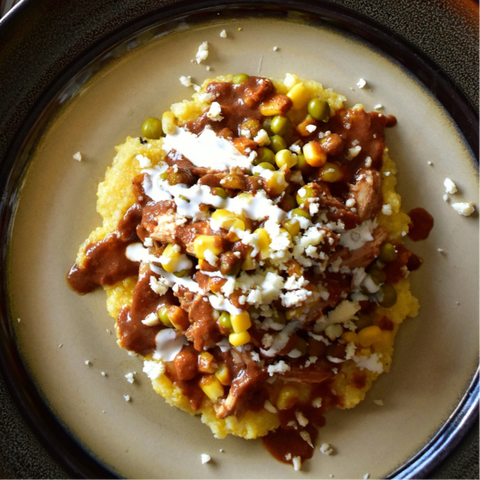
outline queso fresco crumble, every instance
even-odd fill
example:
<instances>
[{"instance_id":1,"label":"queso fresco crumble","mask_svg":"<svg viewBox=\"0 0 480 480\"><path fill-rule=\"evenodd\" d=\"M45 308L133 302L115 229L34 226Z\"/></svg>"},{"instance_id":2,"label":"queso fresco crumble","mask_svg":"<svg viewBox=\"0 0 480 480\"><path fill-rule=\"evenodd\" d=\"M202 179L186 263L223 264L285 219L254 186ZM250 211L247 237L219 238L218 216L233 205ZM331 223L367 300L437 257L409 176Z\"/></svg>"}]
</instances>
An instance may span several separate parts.
<instances>
[{"instance_id":1,"label":"queso fresco crumble","mask_svg":"<svg viewBox=\"0 0 480 480\"><path fill-rule=\"evenodd\" d=\"M375 111L367 113L361 104L346 109L343 96L312 81L303 81L289 73L283 81L240 74L205 81L190 100L177 103L159 119L149 117L142 126L142 136L125 140L98 189L98 209L104 224L92 232L81 248L67 279L78 293L87 293L102 285L106 291L108 312L115 318L119 346L144 357L144 372L151 378L154 389L173 405L200 416L218 438L232 433L246 438L263 437L266 447L278 459L300 469L301 463L312 456L319 426L324 425L324 413L331 408L352 408L361 401L377 376L390 369L395 333L406 316L416 316L419 306L409 287L409 273L422 263L402 242L413 222L401 209L400 196L395 192L396 168L385 145L384 129L396 125L395 117Z\"/></svg>"}]
</instances>

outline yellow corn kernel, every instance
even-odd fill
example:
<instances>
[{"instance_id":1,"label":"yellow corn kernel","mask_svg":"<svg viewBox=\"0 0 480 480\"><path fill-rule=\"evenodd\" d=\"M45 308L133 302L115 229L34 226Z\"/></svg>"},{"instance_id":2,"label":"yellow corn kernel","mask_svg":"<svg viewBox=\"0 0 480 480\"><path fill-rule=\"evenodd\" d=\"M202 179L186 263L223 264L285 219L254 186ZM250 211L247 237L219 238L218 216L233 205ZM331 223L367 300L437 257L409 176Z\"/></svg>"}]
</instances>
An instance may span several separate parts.
<instances>
[{"instance_id":1,"label":"yellow corn kernel","mask_svg":"<svg viewBox=\"0 0 480 480\"><path fill-rule=\"evenodd\" d=\"M357 333L350 331L346 331L348 332L344 332L341 337L344 341L348 343L352 342L357 345L359 344L359 341Z\"/></svg>"},{"instance_id":2,"label":"yellow corn kernel","mask_svg":"<svg viewBox=\"0 0 480 480\"><path fill-rule=\"evenodd\" d=\"M241 267L242 270L247 271L255 269L257 265L256 261L252 258L251 253L252 250L249 250L246 255Z\"/></svg>"},{"instance_id":3,"label":"yellow corn kernel","mask_svg":"<svg viewBox=\"0 0 480 480\"><path fill-rule=\"evenodd\" d=\"M323 150L320 145L317 141L311 141L303 146L303 154L307 163L314 167L321 167L326 163L327 157L326 153Z\"/></svg>"},{"instance_id":4,"label":"yellow corn kernel","mask_svg":"<svg viewBox=\"0 0 480 480\"><path fill-rule=\"evenodd\" d=\"M160 260L163 269L168 272L171 273L175 272L178 261L181 255L181 252L179 248L172 244L168 244L162 253Z\"/></svg>"},{"instance_id":5,"label":"yellow corn kernel","mask_svg":"<svg viewBox=\"0 0 480 480\"><path fill-rule=\"evenodd\" d=\"M294 276L298 278L303 275L303 268L297 260L292 259L287 262L287 272L288 276Z\"/></svg>"},{"instance_id":6,"label":"yellow corn kernel","mask_svg":"<svg viewBox=\"0 0 480 480\"><path fill-rule=\"evenodd\" d=\"M222 385L226 386L231 385L232 381L232 376L228 367L225 363L220 363L217 370L215 371L215 375L216 377Z\"/></svg>"},{"instance_id":7,"label":"yellow corn kernel","mask_svg":"<svg viewBox=\"0 0 480 480\"><path fill-rule=\"evenodd\" d=\"M300 393L298 389L295 385L291 384L287 384L282 387L279 393L276 404L279 410L286 410L292 408L299 399Z\"/></svg>"},{"instance_id":8,"label":"yellow corn kernel","mask_svg":"<svg viewBox=\"0 0 480 480\"><path fill-rule=\"evenodd\" d=\"M235 219L232 225L229 227L230 229L229 233L227 235L227 239L232 242L236 242L240 239L234 230L238 229L239 230L245 231L246 229L245 223L240 219Z\"/></svg>"},{"instance_id":9,"label":"yellow corn kernel","mask_svg":"<svg viewBox=\"0 0 480 480\"><path fill-rule=\"evenodd\" d=\"M214 221L218 223L220 227L229 230L234 223L237 219L235 215L231 212L227 210L223 209L218 209L212 213L211 217Z\"/></svg>"},{"instance_id":10,"label":"yellow corn kernel","mask_svg":"<svg viewBox=\"0 0 480 480\"><path fill-rule=\"evenodd\" d=\"M358 332L358 336L361 347L367 347L371 346L375 342L380 341L382 336L382 332L380 328L376 325L372 325L362 329Z\"/></svg>"},{"instance_id":11,"label":"yellow corn kernel","mask_svg":"<svg viewBox=\"0 0 480 480\"><path fill-rule=\"evenodd\" d=\"M373 347L377 350L383 350L381 349L389 348L393 343L393 332L391 331L382 330L381 333L381 339L373 343Z\"/></svg>"},{"instance_id":12,"label":"yellow corn kernel","mask_svg":"<svg viewBox=\"0 0 480 480\"><path fill-rule=\"evenodd\" d=\"M263 260L269 258L269 254L270 248L269 248L271 241L270 237L266 229L264 228L259 228L254 231L254 233L258 234L259 239L258 242L258 247L260 251L260 259Z\"/></svg>"},{"instance_id":13,"label":"yellow corn kernel","mask_svg":"<svg viewBox=\"0 0 480 480\"><path fill-rule=\"evenodd\" d=\"M293 237L297 235L299 233L300 229L300 225L298 221L296 219L292 218L292 219L288 220L283 223L283 228Z\"/></svg>"},{"instance_id":14,"label":"yellow corn kernel","mask_svg":"<svg viewBox=\"0 0 480 480\"><path fill-rule=\"evenodd\" d=\"M230 319L234 333L238 334L246 331L252 326L249 313L246 310L241 313L236 315L231 315Z\"/></svg>"},{"instance_id":15,"label":"yellow corn kernel","mask_svg":"<svg viewBox=\"0 0 480 480\"><path fill-rule=\"evenodd\" d=\"M233 333L229 335L229 341L232 346L237 347L247 344L251 339L251 337L248 331L243 331L245 332L237 333Z\"/></svg>"},{"instance_id":16,"label":"yellow corn kernel","mask_svg":"<svg viewBox=\"0 0 480 480\"><path fill-rule=\"evenodd\" d=\"M371 353L371 351L370 347L360 348L360 353L363 357L364 356L370 357Z\"/></svg>"},{"instance_id":17,"label":"yellow corn kernel","mask_svg":"<svg viewBox=\"0 0 480 480\"><path fill-rule=\"evenodd\" d=\"M292 109L297 110L301 109L306 107L311 98L311 97L303 82L296 84L293 88L292 87L286 95L291 99L293 104Z\"/></svg>"},{"instance_id":18,"label":"yellow corn kernel","mask_svg":"<svg viewBox=\"0 0 480 480\"><path fill-rule=\"evenodd\" d=\"M273 195L281 195L285 190L288 185L285 179L284 173L280 171L273 171L266 180L267 187Z\"/></svg>"},{"instance_id":19,"label":"yellow corn kernel","mask_svg":"<svg viewBox=\"0 0 480 480\"><path fill-rule=\"evenodd\" d=\"M198 357L198 370L203 373L215 373L218 367L217 363L214 356L209 352L203 351Z\"/></svg>"},{"instance_id":20,"label":"yellow corn kernel","mask_svg":"<svg viewBox=\"0 0 480 480\"><path fill-rule=\"evenodd\" d=\"M205 258L205 251L210 250L213 254L219 256L222 252L222 236L198 235L195 239L193 243L194 251L196 258L204 260Z\"/></svg>"},{"instance_id":21,"label":"yellow corn kernel","mask_svg":"<svg viewBox=\"0 0 480 480\"><path fill-rule=\"evenodd\" d=\"M292 100L285 95L281 94L276 94L264 101L259 105L259 110L262 115L267 116L285 115L290 109L292 105Z\"/></svg>"},{"instance_id":22,"label":"yellow corn kernel","mask_svg":"<svg viewBox=\"0 0 480 480\"><path fill-rule=\"evenodd\" d=\"M176 126L175 123L175 117L172 111L167 111L163 113L162 118L162 129L165 134L170 134L174 131Z\"/></svg>"},{"instance_id":23,"label":"yellow corn kernel","mask_svg":"<svg viewBox=\"0 0 480 480\"><path fill-rule=\"evenodd\" d=\"M281 168L285 166L291 169L294 165L295 166L298 162L297 156L287 149L283 149L278 151L275 155L275 161L278 167Z\"/></svg>"},{"instance_id":24,"label":"yellow corn kernel","mask_svg":"<svg viewBox=\"0 0 480 480\"><path fill-rule=\"evenodd\" d=\"M204 375L201 379L199 383L200 387L207 396L212 402L216 402L219 397L223 396L224 392L223 386L216 377L215 375L212 374L208 375Z\"/></svg>"}]
</instances>

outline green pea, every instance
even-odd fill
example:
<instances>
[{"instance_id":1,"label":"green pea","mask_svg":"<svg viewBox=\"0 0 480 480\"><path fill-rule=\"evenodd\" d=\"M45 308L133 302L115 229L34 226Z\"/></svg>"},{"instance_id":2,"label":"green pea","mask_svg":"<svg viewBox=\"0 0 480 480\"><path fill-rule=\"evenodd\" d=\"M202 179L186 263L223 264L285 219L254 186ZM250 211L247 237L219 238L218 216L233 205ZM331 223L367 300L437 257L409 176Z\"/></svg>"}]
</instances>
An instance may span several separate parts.
<instances>
[{"instance_id":1,"label":"green pea","mask_svg":"<svg viewBox=\"0 0 480 480\"><path fill-rule=\"evenodd\" d=\"M272 117L266 117L264 121L262 127L263 125L263 129L267 132L270 137L271 135L272 137L273 133L271 129Z\"/></svg>"},{"instance_id":2,"label":"green pea","mask_svg":"<svg viewBox=\"0 0 480 480\"><path fill-rule=\"evenodd\" d=\"M153 117L148 117L142 125L142 135L147 138L154 139L159 139L162 134L162 123L160 119Z\"/></svg>"},{"instance_id":3,"label":"green pea","mask_svg":"<svg viewBox=\"0 0 480 480\"><path fill-rule=\"evenodd\" d=\"M164 172L160 174L160 178L163 180L167 180L168 178L169 173L168 172Z\"/></svg>"},{"instance_id":4,"label":"green pea","mask_svg":"<svg viewBox=\"0 0 480 480\"><path fill-rule=\"evenodd\" d=\"M296 208L297 204L295 199L292 195L286 194L282 199L279 205L280 205L283 210L288 211L292 210L292 209Z\"/></svg>"},{"instance_id":5,"label":"green pea","mask_svg":"<svg viewBox=\"0 0 480 480\"><path fill-rule=\"evenodd\" d=\"M268 148L264 147L261 150L261 155L257 156L257 157L254 161L254 165L258 165L262 163L269 163L273 165L275 162L275 155L273 151Z\"/></svg>"},{"instance_id":6,"label":"green pea","mask_svg":"<svg viewBox=\"0 0 480 480\"><path fill-rule=\"evenodd\" d=\"M286 134L290 131L291 127L291 121L288 117L280 115L276 115L278 116L273 117L271 124L271 130L274 134L279 135L284 135Z\"/></svg>"},{"instance_id":7,"label":"green pea","mask_svg":"<svg viewBox=\"0 0 480 480\"><path fill-rule=\"evenodd\" d=\"M169 306L163 306L158 312L158 316L160 320L165 326L170 327L172 326L172 324L168 316L168 314Z\"/></svg>"},{"instance_id":8,"label":"green pea","mask_svg":"<svg viewBox=\"0 0 480 480\"><path fill-rule=\"evenodd\" d=\"M383 294L383 299L378 303L383 307L388 308L394 306L397 301L397 294L396 290L393 285L386 283L385 283L381 286L381 290Z\"/></svg>"},{"instance_id":9,"label":"green pea","mask_svg":"<svg viewBox=\"0 0 480 480\"><path fill-rule=\"evenodd\" d=\"M307 199L312 198L317 196L315 189L314 189L310 187L303 187L298 190L298 191L296 195L296 201L299 206L303 204Z\"/></svg>"},{"instance_id":10,"label":"green pea","mask_svg":"<svg viewBox=\"0 0 480 480\"><path fill-rule=\"evenodd\" d=\"M357 330L360 330L364 328L373 324L373 320L371 316L365 313L358 313L357 315L358 319L356 323L357 327Z\"/></svg>"},{"instance_id":11,"label":"green pea","mask_svg":"<svg viewBox=\"0 0 480 480\"><path fill-rule=\"evenodd\" d=\"M219 196L223 199L225 199L228 197L227 193L224 188L219 187L215 187L212 189L214 195Z\"/></svg>"},{"instance_id":12,"label":"green pea","mask_svg":"<svg viewBox=\"0 0 480 480\"><path fill-rule=\"evenodd\" d=\"M297 168L303 173L309 173L312 169L312 168L307 162L304 155L302 154L298 154L297 157Z\"/></svg>"},{"instance_id":13,"label":"green pea","mask_svg":"<svg viewBox=\"0 0 480 480\"><path fill-rule=\"evenodd\" d=\"M271 142L270 146L272 150L276 153L281 150L287 148L287 145L285 139L279 135L272 135L274 136L270 137Z\"/></svg>"},{"instance_id":14,"label":"green pea","mask_svg":"<svg viewBox=\"0 0 480 480\"><path fill-rule=\"evenodd\" d=\"M386 281L386 276L385 272L375 265L371 265L367 270L367 273L371 276L374 283L378 285Z\"/></svg>"},{"instance_id":15,"label":"green pea","mask_svg":"<svg viewBox=\"0 0 480 480\"><path fill-rule=\"evenodd\" d=\"M233 78L233 83L236 84L240 84L246 81L249 77L249 75L244 73L242 73L235 75Z\"/></svg>"},{"instance_id":16,"label":"green pea","mask_svg":"<svg viewBox=\"0 0 480 480\"><path fill-rule=\"evenodd\" d=\"M379 260L384 263L390 263L396 260L397 256L397 252L395 246L392 244L388 242L383 242L380 246Z\"/></svg>"},{"instance_id":17,"label":"green pea","mask_svg":"<svg viewBox=\"0 0 480 480\"><path fill-rule=\"evenodd\" d=\"M228 331L233 331L230 314L229 313L224 311L220 316L218 322L221 327Z\"/></svg>"},{"instance_id":18,"label":"green pea","mask_svg":"<svg viewBox=\"0 0 480 480\"><path fill-rule=\"evenodd\" d=\"M261 163L257 166L264 168L262 169L267 169L273 171L275 171L275 167L270 163L265 162ZM257 172L256 171L255 176L257 176L260 174Z\"/></svg>"},{"instance_id":19,"label":"green pea","mask_svg":"<svg viewBox=\"0 0 480 480\"><path fill-rule=\"evenodd\" d=\"M308 112L314 119L325 122L329 121L330 115L330 108L328 102L325 101L318 98L313 98L308 104Z\"/></svg>"},{"instance_id":20,"label":"green pea","mask_svg":"<svg viewBox=\"0 0 480 480\"><path fill-rule=\"evenodd\" d=\"M285 325L286 323L286 316L284 312L280 311L277 310L271 317L273 322L280 325Z\"/></svg>"},{"instance_id":21,"label":"green pea","mask_svg":"<svg viewBox=\"0 0 480 480\"><path fill-rule=\"evenodd\" d=\"M311 219L311 217L310 213L300 208L294 208L296 209L292 210L292 216L301 216L308 219Z\"/></svg>"},{"instance_id":22,"label":"green pea","mask_svg":"<svg viewBox=\"0 0 480 480\"><path fill-rule=\"evenodd\" d=\"M191 270L189 269L185 269L177 272L173 272L174 275L179 278L182 278L186 276L190 276L191 272Z\"/></svg>"}]
</instances>

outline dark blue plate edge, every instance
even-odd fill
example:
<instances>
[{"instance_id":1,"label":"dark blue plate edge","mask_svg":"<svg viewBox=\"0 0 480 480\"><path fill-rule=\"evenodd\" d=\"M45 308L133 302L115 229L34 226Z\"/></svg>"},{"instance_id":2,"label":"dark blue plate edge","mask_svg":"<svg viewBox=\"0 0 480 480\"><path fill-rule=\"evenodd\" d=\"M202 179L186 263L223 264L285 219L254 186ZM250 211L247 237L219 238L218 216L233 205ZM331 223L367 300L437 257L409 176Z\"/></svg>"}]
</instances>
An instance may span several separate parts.
<instances>
[{"instance_id":1,"label":"dark blue plate edge","mask_svg":"<svg viewBox=\"0 0 480 480\"><path fill-rule=\"evenodd\" d=\"M419 50L403 38L360 14L326 1L320 5L309 2L280 1L282 10L302 11L316 16L328 24L350 31L387 53L408 68L430 89L456 121L478 160L478 115L456 84ZM8 320L6 302L2 302L1 308L2 320L0 326L2 349L0 357L0 368L12 396L27 422L53 458L74 478L115 478L112 474L87 455L65 431L41 400L21 361L15 342L14 333ZM63 69L43 92L43 98L30 107L28 119L23 122L20 133L8 147L7 161L1 166L0 172L2 197L0 205L2 214L0 225L1 238L5 239L8 235L8 227L14 208L14 196L12 191L5 190L4 186L13 182L6 181L13 170L13 162L34 122L57 91L79 70L103 51L132 33L154 22L154 16L150 13L135 19L93 44L81 59ZM388 478L425 478L455 447L478 418L478 372L465 397L447 422L427 446L405 465L391 474ZM169 19L181 15L187 15L193 7L196 12L220 7L211 1L198 2L176 2L162 7L161 13L156 12L157 18ZM0 32L5 32L9 22L26 14L33 1L25 0L0 23ZM226 0L222 5L237 9L260 5L264 8L276 9L278 4L259 2L240 3ZM6 299L6 286L3 278L0 290L1 298ZM424 455L433 455L433 460L425 464ZM6 249L2 248L2 260L5 265ZM458 422L457 415L464 415L463 421Z\"/></svg>"}]
</instances>

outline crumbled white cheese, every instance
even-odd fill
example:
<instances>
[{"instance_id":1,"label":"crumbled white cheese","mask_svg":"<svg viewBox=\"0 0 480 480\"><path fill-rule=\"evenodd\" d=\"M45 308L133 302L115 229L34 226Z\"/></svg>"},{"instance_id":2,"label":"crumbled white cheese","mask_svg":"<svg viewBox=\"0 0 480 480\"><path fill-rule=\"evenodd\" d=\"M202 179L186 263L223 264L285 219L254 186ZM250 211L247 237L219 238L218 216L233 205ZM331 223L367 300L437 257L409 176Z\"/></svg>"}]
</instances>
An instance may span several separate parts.
<instances>
[{"instance_id":1,"label":"crumbled white cheese","mask_svg":"<svg viewBox=\"0 0 480 480\"><path fill-rule=\"evenodd\" d=\"M191 78L193 77L189 76L181 76L179 79L180 82L183 86L188 87L192 86L192 82Z\"/></svg>"},{"instance_id":2,"label":"crumbled white cheese","mask_svg":"<svg viewBox=\"0 0 480 480\"><path fill-rule=\"evenodd\" d=\"M310 124L305 127L306 129L309 133L313 133L317 128L317 126L313 124Z\"/></svg>"},{"instance_id":3,"label":"crumbled white cheese","mask_svg":"<svg viewBox=\"0 0 480 480\"><path fill-rule=\"evenodd\" d=\"M361 370L366 369L376 373L383 373L383 365L380 360L379 354L375 353L369 357L363 356L358 357L354 355L353 359Z\"/></svg>"},{"instance_id":4,"label":"crumbled white cheese","mask_svg":"<svg viewBox=\"0 0 480 480\"><path fill-rule=\"evenodd\" d=\"M159 277L158 280L155 276L151 275L149 283L151 290L161 296L165 294L171 286L169 281L163 277Z\"/></svg>"},{"instance_id":5,"label":"crumbled white cheese","mask_svg":"<svg viewBox=\"0 0 480 480\"><path fill-rule=\"evenodd\" d=\"M133 384L134 382L134 373L132 372L130 372L126 374L125 377L129 383Z\"/></svg>"},{"instance_id":6,"label":"crumbled white cheese","mask_svg":"<svg viewBox=\"0 0 480 480\"><path fill-rule=\"evenodd\" d=\"M312 449L314 446L312 442L310 434L305 430L303 430L299 432L301 437Z\"/></svg>"},{"instance_id":7,"label":"crumbled white cheese","mask_svg":"<svg viewBox=\"0 0 480 480\"><path fill-rule=\"evenodd\" d=\"M370 474L368 473L366 473L363 478L365 479L363 480L368 480L370 476Z\"/></svg>"},{"instance_id":8,"label":"crumbled white cheese","mask_svg":"<svg viewBox=\"0 0 480 480\"><path fill-rule=\"evenodd\" d=\"M74 159L78 161L82 161L82 156L81 152L77 152L73 155L73 159Z\"/></svg>"},{"instance_id":9,"label":"crumbled white cheese","mask_svg":"<svg viewBox=\"0 0 480 480\"><path fill-rule=\"evenodd\" d=\"M85 360L85 365L90 366L91 364L91 363L89 360Z\"/></svg>"},{"instance_id":10,"label":"crumbled white cheese","mask_svg":"<svg viewBox=\"0 0 480 480\"><path fill-rule=\"evenodd\" d=\"M224 118L221 114L222 110L220 104L217 102L212 102L212 103L207 113L207 117L211 119L213 121L220 121Z\"/></svg>"},{"instance_id":11,"label":"crumbled white cheese","mask_svg":"<svg viewBox=\"0 0 480 480\"><path fill-rule=\"evenodd\" d=\"M199 64L208 57L209 52L208 47L208 42L206 41L199 46L196 56L196 62Z\"/></svg>"},{"instance_id":12,"label":"crumbled white cheese","mask_svg":"<svg viewBox=\"0 0 480 480\"><path fill-rule=\"evenodd\" d=\"M297 410L295 413L295 416L300 426L305 427L309 422L307 418L305 417L301 411Z\"/></svg>"},{"instance_id":13,"label":"crumbled white cheese","mask_svg":"<svg viewBox=\"0 0 480 480\"><path fill-rule=\"evenodd\" d=\"M125 401L129 402L131 399L130 395L124 395L124 397Z\"/></svg>"},{"instance_id":14,"label":"crumbled white cheese","mask_svg":"<svg viewBox=\"0 0 480 480\"><path fill-rule=\"evenodd\" d=\"M444 181L444 183L445 189L447 194L455 194L458 190L455 184L450 178L446 178Z\"/></svg>"},{"instance_id":15,"label":"crumbled white cheese","mask_svg":"<svg viewBox=\"0 0 480 480\"><path fill-rule=\"evenodd\" d=\"M285 361L281 360L280 361L274 364L268 366L268 372L270 376L272 376L276 373L280 373L281 374L289 371L291 367L285 362Z\"/></svg>"},{"instance_id":16,"label":"crumbled white cheese","mask_svg":"<svg viewBox=\"0 0 480 480\"><path fill-rule=\"evenodd\" d=\"M261 129L254 138L254 141L258 143L260 147L261 146L269 145L271 142L270 138L266 130L262 129Z\"/></svg>"},{"instance_id":17,"label":"crumbled white cheese","mask_svg":"<svg viewBox=\"0 0 480 480\"><path fill-rule=\"evenodd\" d=\"M204 453L202 454L201 455L201 463L204 464L208 463L212 460L211 459L210 455Z\"/></svg>"},{"instance_id":18,"label":"crumbled white cheese","mask_svg":"<svg viewBox=\"0 0 480 480\"><path fill-rule=\"evenodd\" d=\"M383 105L381 104L377 104L374 106L374 110L379 110L383 108Z\"/></svg>"},{"instance_id":19,"label":"crumbled white cheese","mask_svg":"<svg viewBox=\"0 0 480 480\"><path fill-rule=\"evenodd\" d=\"M322 443L322 445L320 447L321 454L322 453L326 455L331 455L334 451L332 447L327 443Z\"/></svg>"},{"instance_id":20,"label":"crumbled white cheese","mask_svg":"<svg viewBox=\"0 0 480 480\"><path fill-rule=\"evenodd\" d=\"M138 154L135 158L138 160L140 168L149 168L152 164L151 165L151 160L147 157L144 156L140 154Z\"/></svg>"},{"instance_id":21,"label":"crumbled white cheese","mask_svg":"<svg viewBox=\"0 0 480 480\"><path fill-rule=\"evenodd\" d=\"M452 208L459 214L464 216L468 216L472 215L475 211L475 208L472 202L459 202L451 204Z\"/></svg>"},{"instance_id":22,"label":"crumbled white cheese","mask_svg":"<svg viewBox=\"0 0 480 480\"><path fill-rule=\"evenodd\" d=\"M345 205L349 208L351 208L355 206L356 202L354 198L350 198L346 200Z\"/></svg>"},{"instance_id":23,"label":"crumbled white cheese","mask_svg":"<svg viewBox=\"0 0 480 480\"><path fill-rule=\"evenodd\" d=\"M152 360L146 360L144 361L143 372L152 380L154 380L162 376L165 372L165 366L163 362L159 362Z\"/></svg>"},{"instance_id":24,"label":"crumbled white cheese","mask_svg":"<svg viewBox=\"0 0 480 480\"><path fill-rule=\"evenodd\" d=\"M300 456L295 456L292 458L293 466L295 471L299 471L301 468L302 467L301 458Z\"/></svg>"},{"instance_id":25,"label":"crumbled white cheese","mask_svg":"<svg viewBox=\"0 0 480 480\"><path fill-rule=\"evenodd\" d=\"M214 266L216 266L220 258L209 249L206 249L204 253L205 260L211 265Z\"/></svg>"},{"instance_id":26,"label":"crumbled white cheese","mask_svg":"<svg viewBox=\"0 0 480 480\"><path fill-rule=\"evenodd\" d=\"M373 400L375 404L379 406L383 406L384 404L383 400L379 399L375 399Z\"/></svg>"},{"instance_id":27,"label":"crumbled white cheese","mask_svg":"<svg viewBox=\"0 0 480 480\"><path fill-rule=\"evenodd\" d=\"M149 326L154 326L159 324L160 322L160 320L157 314L153 312L152 312L149 314L141 321L144 325Z\"/></svg>"},{"instance_id":28,"label":"crumbled white cheese","mask_svg":"<svg viewBox=\"0 0 480 480\"><path fill-rule=\"evenodd\" d=\"M362 149L360 145L358 145L348 149L347 155L347 159L350 160L358 156Z\"/></svg>"},{"instance_id":29,"label":"crumbled white cheese","mask_svg":"<svg viewBox=\"0 0 480 480\"><path fill-rule=\"evenodd\" d=\"M272 405L270 401L266 400L264 404L264 409L271 413L277 413L277 409Z\"/></svg>"},{"instance_id":30,"label":"crumbled white cheese","mask_svg":"<svg viewBox=\"0 0 480 480\"><path fill-rule=\"evenodd\" d=\"M360 78L357 83L356 85L360 88L364 88L367 84L366 80L362 78Z\"/></svg>"},{"instance_id":31,"label":"crumbled white cheese","mask_svg":"<svg viewBox=\"0 0 480 480\"><path fill-rule=\"evenodd\" d=\"M320 397L318 397L312 400L312 406L315 408L320 408L322 404L322 398Z\"/></svg>"},{"instance_id":32,"label":"crumbled white cheese","mask_svg":"<svg viewBox=\"0 0 480 480\"><path fill-rule=\"evenodd\" d=\"M443 196L443 200L446 202L450 201L449 200L449 198L448 194L445 193Z\"/></svg>"},{"instance_id":33,"label":"crumbled white cheese","mask_svg":"<svg viewBox=\"0 0 480 480\"><path fill-rule=\"evenodd\" d=\"M277 51L280 49L276 46L274 46L273 49L273 51Z\"/></svg>"},{"instance_id":34,"label":"crumbled white cheese","mask_svg":"<svg viewBox=\"0 0 480 480\"><path fill-rule=\"evenodd\" d=\"M223 38L227 38L227 34L226 30L222 30L220 33L220 37Z\"/></svg>"}]
</instances>

